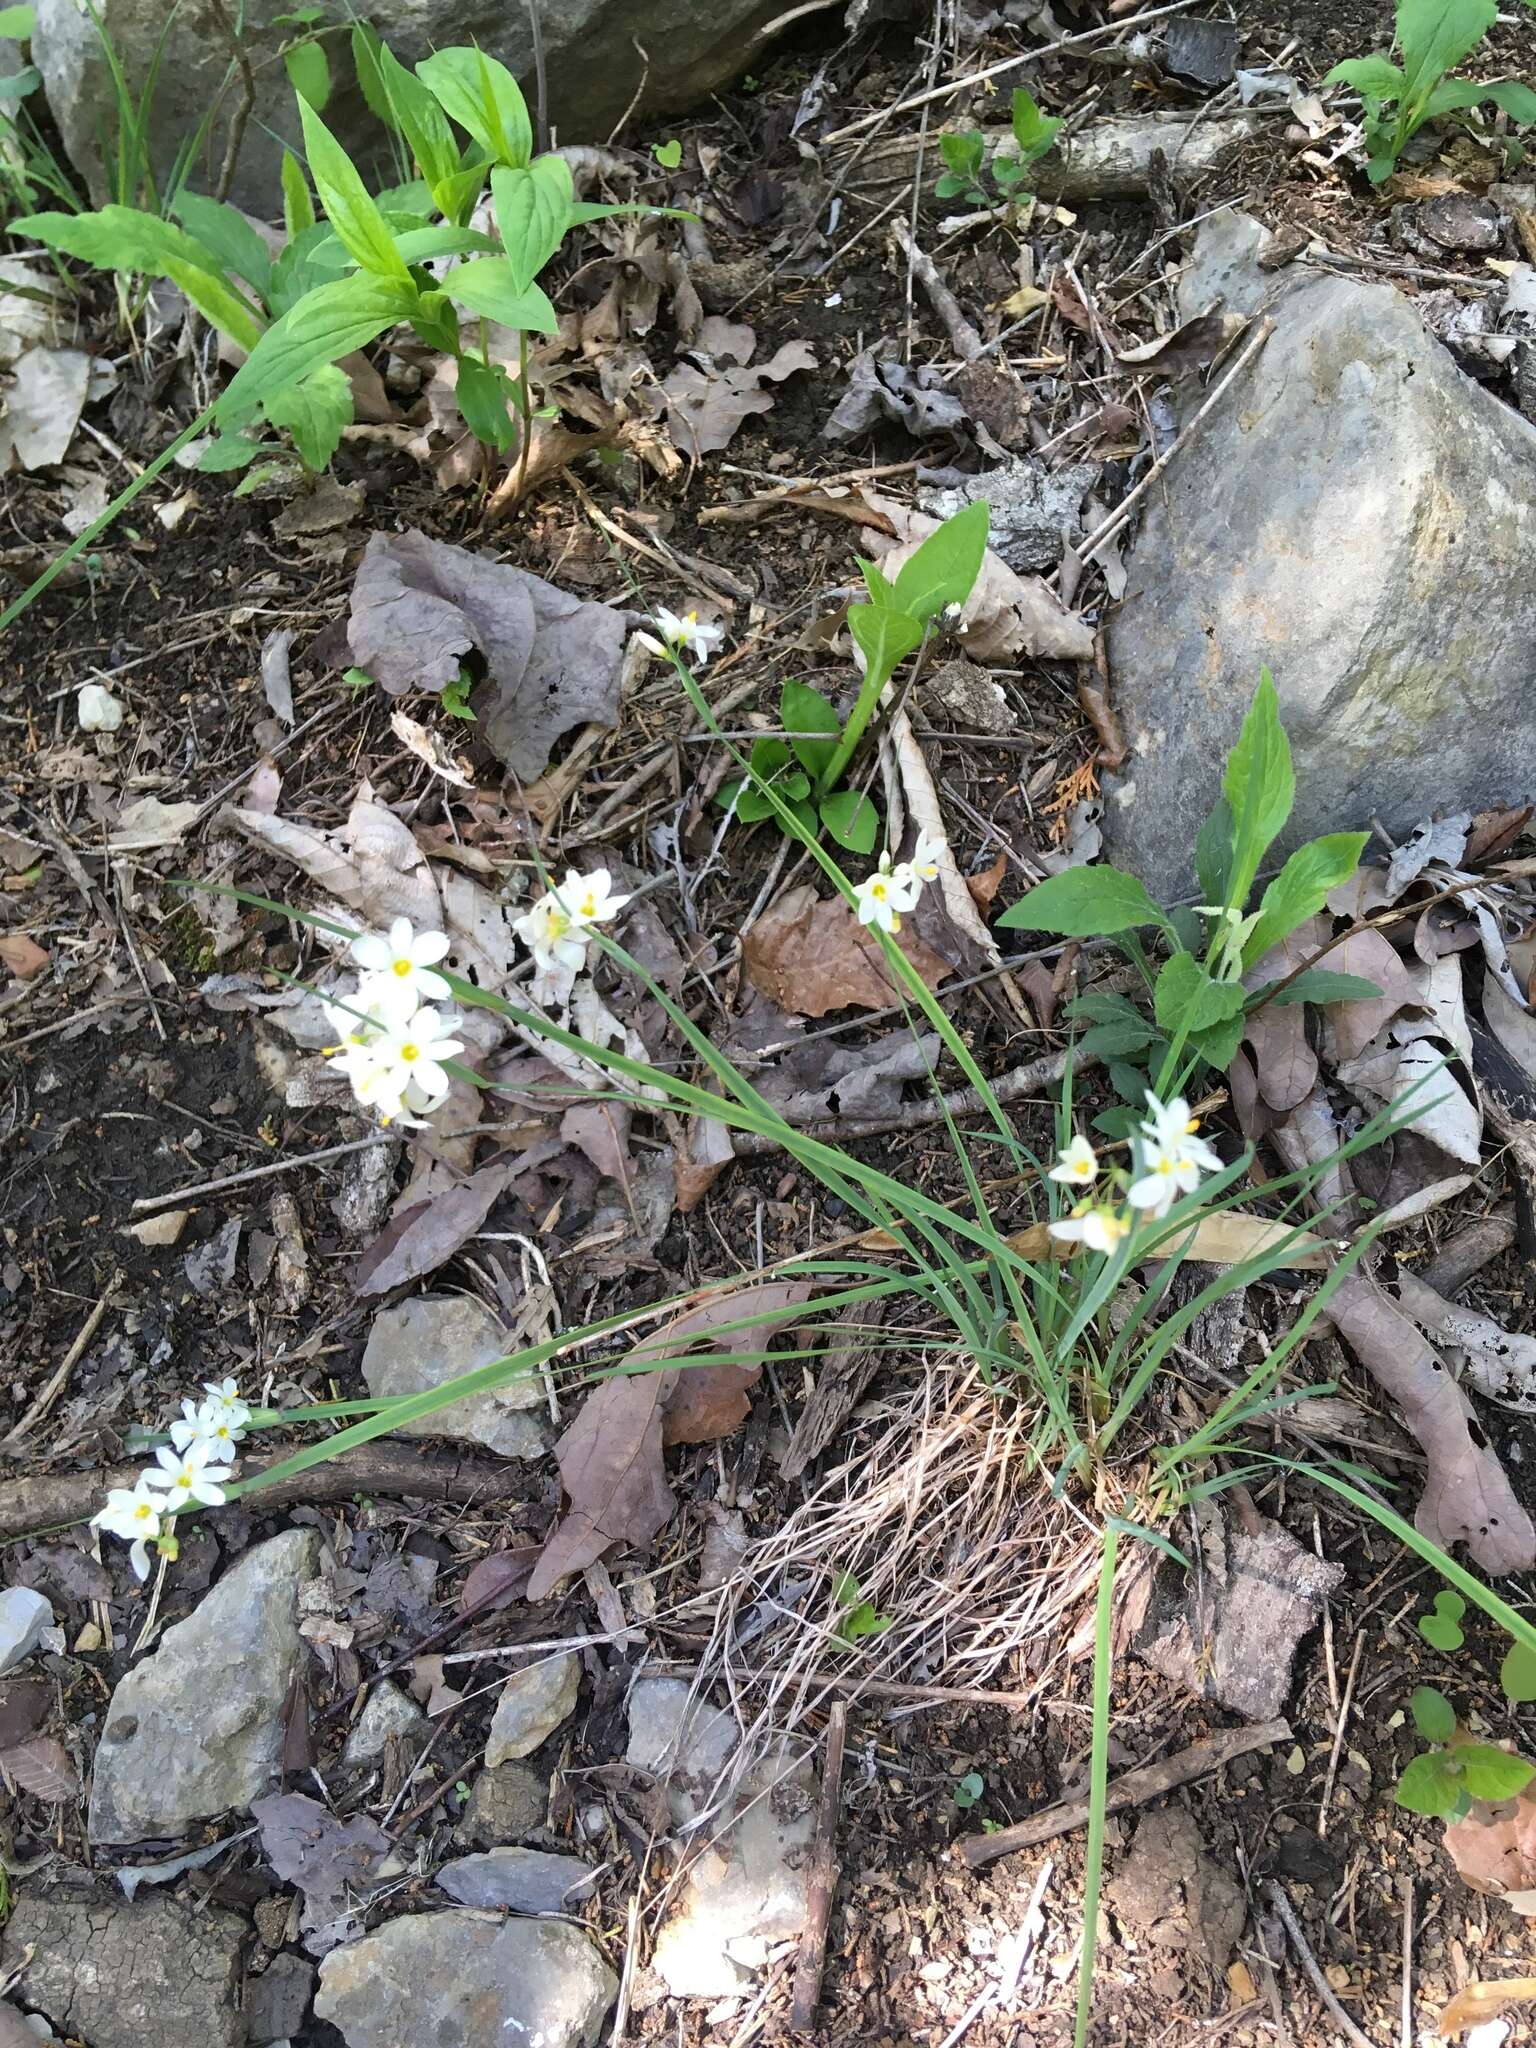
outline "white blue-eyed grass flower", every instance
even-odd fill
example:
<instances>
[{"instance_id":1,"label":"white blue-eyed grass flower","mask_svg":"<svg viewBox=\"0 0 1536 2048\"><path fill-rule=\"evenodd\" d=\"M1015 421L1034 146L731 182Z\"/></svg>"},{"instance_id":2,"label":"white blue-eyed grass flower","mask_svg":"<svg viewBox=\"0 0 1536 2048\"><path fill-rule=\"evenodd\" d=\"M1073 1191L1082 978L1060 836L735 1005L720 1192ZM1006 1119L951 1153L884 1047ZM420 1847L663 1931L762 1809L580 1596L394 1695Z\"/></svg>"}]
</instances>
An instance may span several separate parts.
<instances>
[{"instance_id":1,"label":"white blue-eyed grass flower","mask_svg":"<svg viewBox=\"0 0 1536 2048\"><path fill-rule=\"evenodd\" d=\"M362 934L351 943L352 956L365 975L378 978L385 987L394 986L399 989L402 1008L409 997L412 1010L424 1004L448 1000L452 988L442 975L434 971L436 964L447 956L452 942L440 931L415 932L408 918L400 917L393 921L387 935Z\"/></svg>"},{"instance_id":2,"label":"white blue-eyed grass flower","mask_svg":"<svg viewBox=\"0 0 1536 2048\"><path fill-rule=\"evenodd\" d=\"M1050 1170L1049 1179L1064 1185L1079 1187L1091 1186L1097 1177L1100 1169L1096 1153L1086 1137L1077 1134L1059 1155L1056 1165Z\"/></svg>"},{"instance_id":3,"label":"white blue-eyed grass flower","mask_svg":"<svg viewBox=\"0 0 1536 2048\"><path fill-rule=\"evenodd\" d=\"M1049 1226L1050 1235L1063 1243L1080 1244L1086 1249L1107 1254L1113 1252L1132 1229L1132 1219L1109 1203L1089 1200L1077 1205L1067 1218L1052 1222Z\"/></svg>"},{"instance_id":4,"label":"white blue-eyed grass flower","mask_svg":"<svg viewBox=\"0 0 1536 2048\"><path fill-rule=\"evenodd\" d=\"M91 1525L130 1542L130 1565L137 1579L146 1580L149 1571L148 1544L160 1538L165 1510L164 1497L152 1490L147 1473L141 1476L133 1488L114 1488L109 1491L105 1505L91 1520Z\"/></svg>"},{"instance_id":5,"label":"white blue-eyed grass flower","mask_svg":"<svg viewBox=\"0 0 1536 2048\"><path fill-rule=\"evenodd\" d=\"M550 889L514 922L513 929L532 954L536 969L533 991L536 1002L562 1008L569 999L576 978L585 968L592 931L618 914L632 898L615 891L609 870L600 868L585 876L572 868L558 886Z\"/></svg>"},{"instance_id":6,"label":"white blue-eyed grass flower","mask_svg":"<svg viewBox=\"0 0 1536 2048\"><path fill-rule=\"evenodd\" d=\"M352 1071L354 1092L360 1101L378 1108L386 1120L409 1120L408 1112L428 1114L446 1099L451 1081L443 1062L463 1051L463 1043L451 1035L457 1021L424 1004L408 1018L383 1031L363 1048L360 1057L362 1072Z\"/></svg>"},{"instance_id":7,"label":"white blue-eyed grass flower","mask_svg":"<svg viewBox=\"0 0 1536 2048\"><path fill-rule=\"evenodd\" d=\"M919 884L926 885L937 881L940 872L939 858L948 849L943 837L933 837L924 829L920 829L912 854L895 872L900 873L903 869Z\"/></svg>"},{"instance_id":8,"label":"white blue-eyed grass flower","mask_svg":"<svg viewBox=\"0 0 1536 2048\"><path fill-rule=\"evenodd\" d=\"M223 1505L225 1498L224 1488L214 1476L214 1469L218 1463L206 1442L199 1437L179 1450L171 1446L161 1446L156 1451L154 1464L144 1470L140 1484L162 1491L162 1511L169 1513L191 1502L209 1506Z\"/></svg>"},{"instance_id":9,"label":"white blue-eyed grass flower","mask_svg":"<svg viewBox=\"0 0 1536 2048\"><path fill-rule=\"evenodd\" d=\"M1147 1091L1148 1117L1139 1125L1134 1147L1136 1169L1127 1195L1131 1205L1155 1219L1164 1215L1181 1195L1195 1192L1203 1174L1221 1171L1222 1161L1210 1145L1197 1135L1199 1124L1184 1098L1174 1098L1164 1105L1153 1092Z\"/></svg>"},{"instance_id":10,"label":"white blue-eyed grass flower","mask_svg":"<svg viewBox=\"0 0 1536 2048\"><path fill-rule=\"evenodd\" d=\"M689 656L694 666L701 669L707 664L710 653L723 644L725 633L722 625L700 621L696 609L679 616L664 607L656 607L651 616L661 639L642 631L636 636L651 653L665 657L675 652Z\"/></svg>"},{"instance_id":11,"label":"white blue-eyed grass flower","mask_svg":"<svg viewBox=\"0 0 1536 2048\"><path fill-rule=\"evenodd\" d=\"M211 1461L232 1463L249 1419L249 1410L243 1403L226 1401L211 1395L199 1403L191 1399L183 1400L181 1418L171 1424L171 1442L179 1452L198 1442L206 1447Z\"/></svg>"},{"instance_id":12,"label":"white blue-eyed grass flower","mask_svg":"<svg viewBox=\"0 0 1536 2048\"><path fill-rule=\"evenodd\" d=\"M899 933L902 915L915 908L923 885L906 863L894 868L887 850L874 874L853 886L857 922L892 934Z\"/></svg>"}]
</instances>

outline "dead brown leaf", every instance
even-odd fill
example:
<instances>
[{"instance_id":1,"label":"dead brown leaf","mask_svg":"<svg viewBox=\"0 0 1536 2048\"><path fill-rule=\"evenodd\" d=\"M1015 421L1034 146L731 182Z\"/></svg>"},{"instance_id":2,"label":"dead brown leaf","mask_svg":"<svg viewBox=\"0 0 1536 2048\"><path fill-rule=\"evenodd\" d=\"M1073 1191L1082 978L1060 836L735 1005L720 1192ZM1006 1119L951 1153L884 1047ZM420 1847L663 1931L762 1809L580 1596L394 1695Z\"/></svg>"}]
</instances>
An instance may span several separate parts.
<instances>
[{"instance_id":1,"label":"dead brown leaf","mask_svg":"<svg viewBox=\"0 0 1536 2048\"><path fill-rule=\"evenodd\" d=\"M411 531L372 534L353 586L348 631L351 658L391 694L441 689L456 679L467 653L482 656L488 674L472 695L478 735L525 784L543 772L555 742L571 728L592 722L611 727L617 721L622 655L631 617L626 612L575 597L527 571Z\"/></svg>"},{"instance_id":2,"label":"dead brown leaf","mask_svg":"<svg viewBox=\"0 0 1536 2048\"><path fill-rule=\"evenodd\" d=\"M1283 1113L1292 1109L1308 1097L1318 1077L1318 1062L1307 1039L1305 1004L1269 1004L1246 1016L1243 1040L1253 1054L1253 1069L1259 1093L1270 1108ZM1324 919L1314 916L1259 959L1243 978L1244 987L1254 992L1289 975L1316 952L1328 934Z\"/></svg>"},{"instance_id":3,"label":"dead brown leaf","mask_svg":"<svg viewBox=\"0 0 1536 2048\"><path fill-rule=\"evenodd\" d=\"M1007 854L1000 851L989 867L976 874L965 876L966 886L979 911L985 915L990 912L1007 867Z\"/></svg>"},{"instance_id":4,"label":"dead brown leaf","mask_svg":"<svg viewBox=\"0 0 1536 2048\"><path fill-rule=\"evenodd\" d=\"M0 1767L25 1791L49 1803L56 1804L76 1798L81 1788L79 1776L68 1753L55 1738L43 1736L34 1736L0 1753Z\"/></svg>"},{"instance_id":5,"label":"dead brown leaf","mask_svg":"<svg viewBox=\"0 0 1536 2048\"><path fill-rule=\"evenodd\" d=\"M1536 2001L1536 1977L1525 1976L1493 1981L1475 1980L1465 1986L1452 1997L1440 2015L1436 2030L1442 2040L1450 2039L1473 2026L1497 2017L1514 2004Z\"/></svg>"},{"instance_id":6,"label":"dead brown leaf","mask_svg":"<svg viewBox=\"0 0 1536 2048\"><path fill-rule=\"evenodd\" d=\"M484 1167L456 1185L402 1210L381 1232L358 1261L354 1275L355 1291L365 1298L379 1295L432 1273L459 1250L480 1227L512 1177L521 1169L521 1161L499 1161Z\"/></svg>"},{"instance_id":7,"label":"dead brown leaf","mask_svg":"<svg viewBox=\"0 0 1536 2048\"><path fill-rule=\"evenodd\" d=\"M11 933L0 937L0 962L21 980L30 980L49 965L51 956L24 933Z\"/></svg>"},{"instance_id":8,"label":"dead brown leaf","mask_svg":"<svg viewBox=\"0 0 1536 2048\"><path fill-rule=\"evenodd\" d=\"M1536 1562L1536 1530L1514 1493L1500 1463L1476 1426L1472 1406L1452 1375L1406 1314L1369 1277L1351 1272L1329 1298L1328 1313L1344 1341L1402 1411L1403 1419L1425 1452L1425 1484L1414 1518L1417 1528L1447 1550L1463 1542L1481 1569L1499 1574L1530 1569Z\"/></svg>"},{"instance_id":9,"label":"dead brown leaf","mask_svg":"<svg viewBox=\"0 0 1536 2048\"><path fill-rule=\"evenodd\" d=\"M770 360L751 367L716 367L710 372L691 363L678 364L661 385L668 401L667 426L677 447L695 457L725 449L748 417L768 411L775 402L775 392L764 388L765 381L777 384L798 371L817 368L816 354L804 341L785 341ZM752 347L752 330L743 323L732 345ZM709 333L711 322L705 321L701 342Z\"/></svg>"},{"instance_id":10,"label":"dead brown leaf","mask_svg":"<svg viewBox=\"0 0 1536 2048\"><path fill-rule=\"evenodd\" d=\"M1536 1916L1536 1799L1523 1792L1514 1802L1491 1808L1475 1808L1465 1819L1446 1825L1445 1846L1464 1882L1477 1892L1500 1897L1517 1912Z\"/></svg>"},{"instance_id":11,"label":"dead brown leaf","mask_svg":"<svg viewBox=\"0 0 1536 2048\"><path fill-rule=\"evenodd\" d=\"M644 1369L616 1372L595 1388L555 1448L568 1508L546 1543L529 1581L528 1598L537 1603L567 1577L586 1568L616 1544L648 1543L671 1518L676 1504L664 1469L665 1444L709 1441L734 1429L749 1411L748 1391L762 1367L711 1363L665 1366L659 1363L729 1324L808 1298L808 1282L779 1281L715 1294L633 1350L627 1364ZM725 1331L719 1343L733 1354L763 1350L775 1324Z\"/></svg>"},{"instance_id":12,"label":"dead brown leaf","mask_svg":"<svg viewBox=\"0 0 1536 2048\"><path fill-rule=\"evenodd\" d=\"M1421 1003L1420 995L1411 974L1396 951L1379 931L1368 929L1350 935L1324 957L1319 966L1331 971L1350 974L1376 983L1382 992L1380 997L1323 1005L1323 1015L1331 1030L1334 1062L1355 1058L1402 1008Z\"/></svg>"},{"instance_id":13,"label":"dead brown leaf","mask_svg":"<svg viewBox=\"0 0 1536 2048\"><path fill-rule=\"evenodd\" d=\"M900 992L887 968L875 933L859 925L851 907L841 898L817 899L813 886L804 883L778 897L745 936L742 949L752 985L788 1013L817 1018L842 1007L881 1009L896 1001ZM908 927L895 940L925 983L933 989L955 970L952 964L932 951Z\"/></svg>"}]
</instances>

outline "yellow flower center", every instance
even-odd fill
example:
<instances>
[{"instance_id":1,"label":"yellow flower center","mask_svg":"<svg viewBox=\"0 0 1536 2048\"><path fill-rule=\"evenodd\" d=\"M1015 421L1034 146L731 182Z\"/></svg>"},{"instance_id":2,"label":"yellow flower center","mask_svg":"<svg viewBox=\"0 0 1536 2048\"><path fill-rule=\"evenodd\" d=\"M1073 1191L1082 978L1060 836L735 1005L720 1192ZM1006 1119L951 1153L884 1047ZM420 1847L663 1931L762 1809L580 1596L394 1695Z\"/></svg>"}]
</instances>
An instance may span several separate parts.
<instances>
[{"instance_id":1,"label":"yellow flower center","mask_svg":"<svg viewBox=\"0 0 1536 2048\"><path fill-rule=\"evenodd\" d=\"M392 962L392 971L398 978L405 979L409 977L412 971L413 963L409 958L398 958Z\"/></svg>"},{"instance_id":2,"label":"yellow flower center","mask_svg":"<svg viewBox=\"0 0 1536 2048\"><path fill-rule=\"evenodd\" d=\"M406 1063L415 1063L421 1056L420 1048L414 1043L407 1042L400 1047L400 1058Z\"/></svg>"},{"instance_id":3,"label":"yellow flower center","mask_svg":"<svg viewBox=\"0 0 1536 2048\"><path fill-rule=\"evenodd\" d=\"M594 892L589 892L582 898L578 908L578 914L584 918L590 918L596 915L598 906Z\"/></svg>"},{"instance_id":4,"label":"yellow flower center","mask_svg":"<svg viewBox=\"0 0 1536 2048\"><path fill-rule=\"evenodd\" d=\"M156 1515L156 1511L150 1504L141 1502L134 1508L135 1519L141 1522L154 1519Z\"/></svg>"},{"instance_id":5,"label":"yellow flower center","mask_svg":"<svg viewBox=\"0 0 1536 2048\"><path fill-rule=\"evenodd\" d=\"M869 890L872 897L877 901L883 902L888 896L888 886L883 880L876 878L869 884Z\"/></svg>"}]
</instances>

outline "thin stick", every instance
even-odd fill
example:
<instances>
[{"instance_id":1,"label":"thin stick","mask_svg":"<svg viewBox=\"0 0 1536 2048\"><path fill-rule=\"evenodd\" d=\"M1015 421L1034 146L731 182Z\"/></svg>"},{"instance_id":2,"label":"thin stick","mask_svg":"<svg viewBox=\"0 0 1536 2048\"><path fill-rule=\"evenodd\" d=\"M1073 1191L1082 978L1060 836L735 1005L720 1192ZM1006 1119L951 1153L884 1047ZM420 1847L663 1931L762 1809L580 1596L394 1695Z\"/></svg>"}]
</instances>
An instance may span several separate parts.
<instances>
[{"instance_id":1,"label":"thin stick","mask_svg":"<svg viewBox=\"0 0 1536 2048\"><path fill-rule=\"evenodd\" d=\"M977 1090L968 1086L941 1097L931 1096L903 1106L897 1115L881 1118L838 1118L818 1120L794 1127L797 1134L824 1141L857 1139L931 1124L942 1120L985 1113L989 1107ZM992 1083L992 1095L1004 1107L1062 1079L1071 1056L1064 1050L1020 1066ZM781 1149L782 1141L770 1133L733 1132L737 1157L756 1156ZM1072 1063L1077 1075L1100 1063L1097 1055L1078 1051Z\"/></svg>"},{"instance_id":2,"label":"thin stick","mask_svg":"<svg viewBox=\"0 0 1536 2048\"><path fill-rule=\"evenodd\" d=\"M256 86L249 56L242 38L229 18L221 0L210 0L210 5L222 31L230 43L241 80L241 101L231 119L223 161L215 194L217 200L224 203L229 197L246 131L256 101Z\"/></svg>"},{"instance_id":3,"label":"thin stick","mask_svg":"<svg viewBox=\"0 0 1536 2048\"><path fill-rule=\"evenodd\" d=\"M816 1684L844 1689L854 1694L921 1704L988 1704L1023 1710L1036 1705L1035 1693L992 1689L902 1683L859 1674L817 1670ZM735 1677L773 1684L784 1676L780 1669L738 1664L733 1660L730 1670ZM673 1660L658 1662L647 1667L658 1675L695 1677L695 1664ZM676 1640L696 1641L701 1649L708 1647L704 1638L691 1638L680 1631L664 1630Z\"/></svg>"},{"instance_id":4,"label":"thin stick","mask_svg":"<svg viewBox=\"0 0 1536 2048\"><path fill-rule=\"evenodd\" d=\"M822 1786L804 1922L795 1971L791 2027L806 2033L813 2030L821 1994L831 1907L838 1876L837 1835L847 1722L847 1705L840 1700L831 1707L826 1736Z\"/></svg>"},{"instance_id":5,"label":"thin stick","mask_svg":"<svg viewBox=\"0 0 1536 2048\"><path fill-rule=\"evenodd\" d=\"M17 1448L33 1427L48 1414L65 1385L71 1372L95 1334L110 1303L111 1295L104 1295L96 1303L62 1361L21 1419L0 1443L0 1452L9 1452Z\"/></svg>"},{"instance_id":6,"label":"thin stick","mask_svg":"<svg viewBox=\"0 0 1536 2048\"><path fill-rule=\"evenodd\" d=\"M1196 0L1172 0L1172 4L1160 6L1050 43L957 78L913 96L875 114L868 115L822 138L822 146L846 140L877 124L963 90L1060 51L1088 44L1149 22L1187 11Z\"/></svg>"},{"instance_id":7,"label":"thin stick","mask_svg":"<svg viewBox=\"0 0 1536 2048\"><path fill-rule=\"evenodd\" d=\"M1402 1894L1402 1947L1400 2048L1413 2048L1412 1954L1414 1927L1414 1893L1412 1878L1404 1874L1400 1879Z\"/></svg>"},{"instance_id":8,"label":"thin stick","mask_svg":"<svg viewBox=\"0 0 1536 2048\"><path fill-rule=\"evenodd\" d=\"M157 1196L136 1199L130 1206L130 1214L143 1215L182 1203L198 1201L207 1196L287 1172L330 1162L393 1140L393 1133L381 1131L366 1138L277 1161Z\"/></svg>"},{"instance_id":9,"label":"thin stick","mask_svg":"<svg viewBox=\"0 0 1536 2048\"><path fill-rule=\"evenodd\" d=\"M549 150L547 70L539 4L539 0L527 0L536 78L536 128L539 151Z\"/></svg>"},{"instance_id":10,"label":"thin stick","mask_svg":"<svg viewBox=\"0 0 1536 2048\"><path fill-rule=\"evenodd\" d=\"M1333 2021L1357 2048L1375 2048L1342 2005L1312 1953L1287 1895L1277 1881L1271 1879L1266 1881L1266 1892L1309 1978Z\"/></svg>"},{"instance_id":11,"label":"thin stick","mask_svg":"<svg viewBox=\"0 0 1536 2048\"><path fill-rule=\"evenodd\" d=\"M1251 1751L1293 1738L1291 1727L1282 1717L1255 1726L1223 1731L1195 1743L1173 1756L1126 1773L1107 1787L1105 1813L1122 1811L1210 1773ZM959 1843L959 1853L969 1868L978 1868L1016 1850L1031 1848L1085 1825L1090 1811L1087 1797L1062 1802L1023 1822L990 1835L969 1836Z\"/></svg>"},{"instance_id":12,"label":"thin stick","mask_svg":"<svg viewBox=\"0 0 1536 2048\"><path fill-rule=\"evenodd\" d=\"M1356 1635L1342 1699L1338 1712L1336 1729L1320 1804L1317 1832L1320 1838L1326 1835L1329 1806L1342 1750L1346 1726L1349 1718L1365 1634L1360 1630Z\"/></svg>"},{"instance_id":13,"label":"thin stick","mask_svg":"<svg viewBox=\"0 0 1536 2048\"><path fill-rule=\"evenodd\" d=\"M1164 453L1154 460L1140 480L1076 552L1084 564L1127 523L1130 512L1186 445L1227 391L1264 345L1273 329L1273 322L1265 319L1226 373L1211 390L1200 407Z\"/></svg>"}]
</instances>

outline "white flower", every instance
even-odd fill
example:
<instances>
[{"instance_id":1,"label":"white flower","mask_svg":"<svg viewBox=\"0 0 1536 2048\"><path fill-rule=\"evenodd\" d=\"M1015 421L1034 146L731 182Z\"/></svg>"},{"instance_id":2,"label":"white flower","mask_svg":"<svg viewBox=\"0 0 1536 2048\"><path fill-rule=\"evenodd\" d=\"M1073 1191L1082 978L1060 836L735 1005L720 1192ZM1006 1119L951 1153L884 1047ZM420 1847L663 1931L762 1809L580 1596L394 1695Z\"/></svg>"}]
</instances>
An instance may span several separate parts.
<instances>
[{"instance_id":1,"label":"white flower","mask_svg":"<svg viewBox=\"0 0 1536 2048\"><path fill-rule=\"evenodd\" d=\"M1097 1157L1091 1145L1085 1137L1077 1135L1059 1155L1056 1166L1050 1170L1049 1178L1059 1183L1078 1186L1091 1186L1099 1171Z\"/></svg>"},{"instance_id":2,"label":"white flower","mask_svg":"<svg viewBox=\"0 0 1536 2048\"><path fill-rule=\"evenodd\" d=\"M376 1047L389 1032L412 1016L418 1006L413 991L395 976L366 975L353 995L326 1004L327 1021L337 1034L337 1043L323 1049L325 1058L337 1058L354 1084L373 1065Z\"/></svg>"},{"instance_id":3,"label":"white flower","mask_svg":"<svg viewBox=\"0 0 1536 2048\"><path fill-rule=\"evenodd\" d=\"M877 872L853 887L858 922L893 934L900 929L901 916L916 905L922 886L905 863L893 869L888 850L882 857Z\"/></svg>"},{"instance_id":4,"label":"white flower","mask_svg":"<svg viewBox=\"0 0 1536 2048\"><path fill-rule=\"evenodd\" d=\"M248 1420L249 1409L241 1399L237 1381L230 1375L220 1382L203 1382L203 1391L210 1399L218 1401L231 1408L242 1408Z\"/></svg>"},{"instance_id":5,"label":"white flower","mask_svg":"<svg viewBox=\"0 0 1536 2048\"><path fill-rule=\"evenodd\" d=\"M140 1485L165 1490L160 1504L162 1513L169 1513L190 1501L211 1506L222 1505L225 1499L223 1487L212 1477L209 1467L216 1462L208 1444L196 1439L180 1450L164 1445L156 1450L156 1465L146 1468L141 1476Z\"/></svg>"},{"instance_id":6,"label":"white flower","mask_svg":"<svg viewBox=\"0 0 1536 2048\"><path fill-rule=\"evenodd\" d=\"M574 869L568 870L564 881L555 893L560 904L578 926L589 927L612 919L631 899L630 894L615 894L611 876L605 867L584 876Z\"/></svg>"},{"instance_id":7,"label":"white flower","mask_svg":"<svg viewBox=\"0 0 1536 2048\"><path fill-rule=\"evenodd\" d=\"M449 1092L450 1078L441 1062L463 1051L462 1042L450 1036L456 1022L429 1006L422 1006L409 1018L392 1026L364 1049L366 1071L352 1074L354 1092L360 1102L378 1108L387 1119L400 1118L407 1109L427 1112L440 1105Z\"/></svg>"},{"instance_id":8,"label":"white flower","mask_svg":"<svg viewBox=\"0 0 1536 2048\"><path fill-rule=\"evenodd\" d=\"M925 829L920 829L914 850L908 862L902 864L918 884L931 884L939 877L939 858L948 848L943 838L931 838Z\"/></svg>"},{"instance_id":9,"label":"white flower","mask_svg":"<svg viewBox=\"0 0 1536 2048\"><path fill-rule=\"evenodd\" d=\"M613 917L632 899L629 894L615 893L610 872L604 867L584 876L571 868L562 883L546 892L512 927L533 955L536 971L531 993L541 1006L559 1010L566 1006L577 978L586 966L590 931Z\"/></svg>"},{"instance_id":10,"label":"white flower","mask_svg":"<svg viewBox=\"0 0 1536 2048\"><path fill-rule=\"evenodd\" d=\"M123 703L103 686L96 683L89 683L80 687L77 697L77 718L80 729L87 732L114 732L121 726L124 714Z\"/></svg>"},{"instance_id":11,"label":"white flower","mask_svg":"<svg viewBox=\"0 0 1536 2048\"><path fill-rule=\"evenodd\" d=\"M1091 1202L1079 1203L1069 1218L1049 1224L1050 1235L1063 1242L1080 1243L1090 1250L1108 1254L1128 1235L1131 1227L1130 1219L1110 1206Z\"/></svg>"},{"instance_id":12,"label":"white flower","mask_svg":"<svg viewBox=\"0 0 1536 2048\"><path fill-rule=\"evenodd\" d=\"M1206 1142L1195 1135L1199 1120L1189 1116L1187 1103L1178 1098L1165 1107L1149 1094L1154 1116L1141 1126L1142 1137L1136 1146L1138 1177L1133 1180L1128 1197L1132 1205L1156 1218L1166 1214L1180 1195L1195 1192L1203 1172L1220 1171L1223 1161Z\"/></svg>"},{"instance_id":13,"label":"white flower","mask_svg":"<svg viewBox=\"0 0 1536 2048\"><path fill-rule=\"evenodd\" d=\"M150 1488L148 1474L141 1476L133 1489L117 1488L109 1490L106 1505L92 1519L92 1525L131 1542L130 1562L136 1577L142 1581L149 1575L147 1544L160 1536L164 1503Z\"/></svg>"},{"instance_id":14,"label":"white flower","mask_svg":"<svg viewBox=\"0 0 1536 2048\"><path fill-rule=\"evenodd\" d=\"M416 1004L447 1000L452 992L445 978L431 969L449 953L451 943L444 933L432 931L414 932L409 920L401 917L394 920L386 937L365 933L352 942L351 952L358 965L370 975L393 979L401 989L413 995Z\"/></svg>"},{"instance_id":15,"label":"white flower","mask_svg":"<svg viewBox=\"0 0 1536 2048\"><path fill-rule=\"evenodd\" d=\"M702 669L707 663L710 653L725 642L724 626L700 621L696 609L680 616L663 607L657 607L651 617L661 636L660 642L652 635L641 631L636 637L653 653L665 656L676 650L687 650L692 654L695 667Z\"/></svg>"},{"instance_id":16,"label":"white flower","mask_svg":"<svg viewBox=\"0 0 1536 2048\"><path fill-rule=\"evenodd\" d=\"M211 1393L202 1403L184 1399L182 1419L172 1423L170 1433L172 1443L179 1452L195 1444L204 1445L211 1461L228 1462L234 1460L237 1446L249 1421L250 1410L238 1400L229 1401Z\"/></svg>"}]
</instances>

